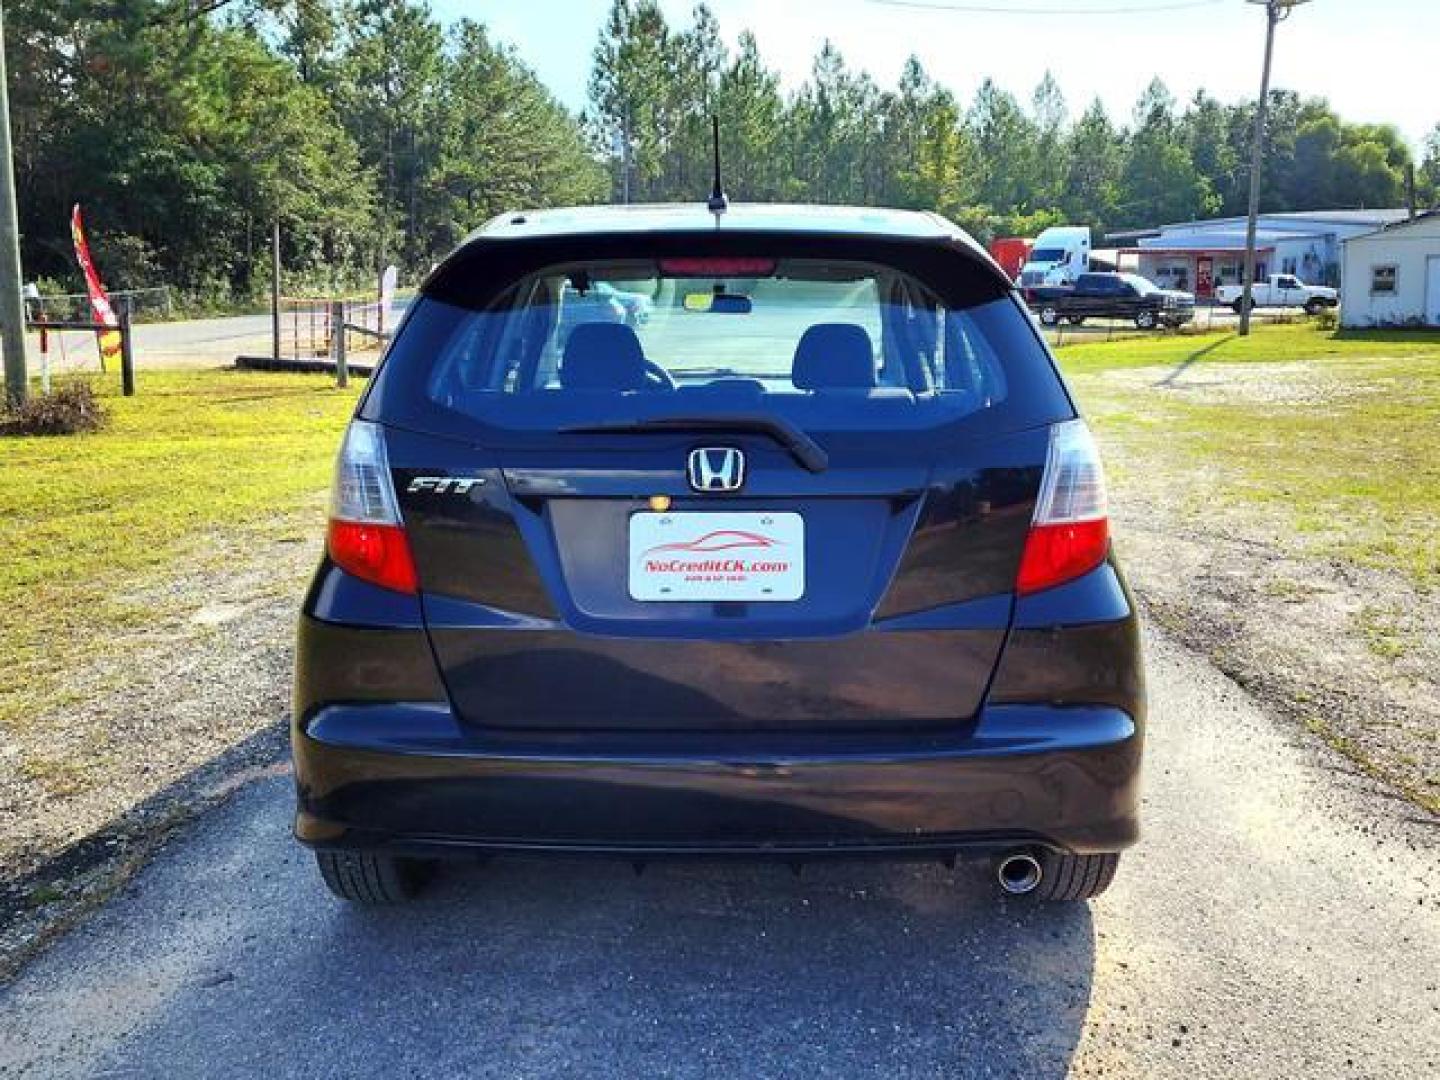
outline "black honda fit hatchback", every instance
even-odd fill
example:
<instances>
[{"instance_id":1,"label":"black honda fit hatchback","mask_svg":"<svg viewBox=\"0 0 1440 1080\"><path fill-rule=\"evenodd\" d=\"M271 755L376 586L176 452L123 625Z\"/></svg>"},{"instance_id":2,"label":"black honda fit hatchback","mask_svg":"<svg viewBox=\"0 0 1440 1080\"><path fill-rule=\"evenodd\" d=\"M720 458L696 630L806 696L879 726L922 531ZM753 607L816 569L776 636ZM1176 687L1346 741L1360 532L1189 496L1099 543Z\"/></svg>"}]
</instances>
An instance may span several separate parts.
<instances>
[{"instance_id":1,"label":"black honda fit hatchback","mask_svg":"<svg viewBox=\"0 0 1440 1080\"><path fill-rule=\"evenodd\" d=\"M363 399L340 450L325 552L300 618L293 731L300 841L314 848L325 883L345 899L379 903L409 896L431 858L469 853L600 853L637 861L666 856L992 858L1001 888L1050 900L1089 899L1110 884L1122 849L1135 840L1144 697L1135 608L1110 553L1104 480L1095 448L1042 341L1002 272L959 228L932 214L835 207L735 206L716 214L699 205L577 209L504 216L478 231L428 277Z\"/></svg>"}]
</instances>

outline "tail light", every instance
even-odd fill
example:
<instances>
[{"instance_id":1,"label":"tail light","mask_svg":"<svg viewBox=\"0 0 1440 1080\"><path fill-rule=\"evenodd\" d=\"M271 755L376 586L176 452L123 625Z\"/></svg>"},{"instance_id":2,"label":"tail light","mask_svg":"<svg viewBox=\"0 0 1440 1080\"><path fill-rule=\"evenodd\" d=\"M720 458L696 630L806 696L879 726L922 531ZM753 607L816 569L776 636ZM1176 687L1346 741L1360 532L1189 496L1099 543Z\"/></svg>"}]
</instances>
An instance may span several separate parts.
<instances>
[{"instance_id":1,"label":"tail light","mask_svg":"<svg viewBox=\"0 0 1440 1080\"><path fill-rule=\"evenodd\" d=\"M1052 426L1047 460L1036 507L1021 560L1016 585L1018 594L1029 594L1070 581L1096 568L1104 561L1109 547L1107 495L1102 465L1094 440L1084 422L1077 419Z\"/></svg>"},{"instance_id":2,"label":"tail light","mask_svg":"<svg viewBox=\"0 0 1440 1080\"><path fill-rule=\"evenodd\" d=\"M418 591L417 576L391 479L382 429L373 423L355 419L348 428L337 461L329 514L327 549L331 560L346 572L375 585L412 595Z\"/></svg>"}]
</instances>

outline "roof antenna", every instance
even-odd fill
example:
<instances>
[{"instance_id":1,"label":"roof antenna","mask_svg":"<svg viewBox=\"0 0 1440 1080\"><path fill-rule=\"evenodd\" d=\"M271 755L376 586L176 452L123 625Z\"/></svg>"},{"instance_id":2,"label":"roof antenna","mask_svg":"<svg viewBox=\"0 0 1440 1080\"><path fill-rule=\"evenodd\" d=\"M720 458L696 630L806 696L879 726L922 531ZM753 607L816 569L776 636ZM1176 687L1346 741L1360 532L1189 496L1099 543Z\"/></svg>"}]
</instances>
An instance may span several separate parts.
<instances>
[{"instance_id":1,"label":"roof antenna","mask_svg":"<svg viewBox=\"0 0 1440 1080\"><path fill-rule=\"evenodd\" d=\"M723 190L721 176L721 168L719 138L719 125L718 114L712 114L712 134L714 170L712 190L707 203L707 209L717 214L725 212L728 207L728 199Z\"/></svg>"}]
</instances>

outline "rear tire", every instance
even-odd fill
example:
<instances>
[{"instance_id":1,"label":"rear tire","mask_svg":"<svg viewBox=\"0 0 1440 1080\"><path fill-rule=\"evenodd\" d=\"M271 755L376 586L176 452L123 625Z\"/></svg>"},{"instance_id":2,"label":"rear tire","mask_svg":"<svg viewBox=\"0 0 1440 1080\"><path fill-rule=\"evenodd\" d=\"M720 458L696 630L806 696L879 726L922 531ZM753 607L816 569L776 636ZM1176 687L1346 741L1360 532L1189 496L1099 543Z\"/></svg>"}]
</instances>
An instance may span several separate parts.
<instances>
[{"instance_id":1,"label":"rear tire","mask_svg":"<svg viewBox=\"0 0 1440 1080\"><path fill-rule=\"evenodd\" d=\"M1119 864L1119 853L1079 854L1045 851L1039 857L1042 869L1041 881L1031 894L1036 900L1044 902L1069 902L1089 900L1102 894L1112 882Z\"/></svg>"},{"instance_id":2,"label":"rear tire","mask_svg":"<svg viewBox=\"0 0 1440 1080\"><path fill-rule=\"evenodd\" d=\"M1319 314L1326 306L1323 301L1317 300L1310 300L1304 305L1304 309L1307 315L1313 317Z\"/></svg>"},{"instance_id":3,"label":"rear tire","mask_svg":"<svg viewBox=\"0 0 1440 1080\"><path fill-rule=\"evenodd\" d=\"M1041 308L1039 312L1039 320L1041 324L1047 327L1055 327L1060 321L1060 316L1058 311L1054 307L1047 306Z\"/></svg>"},{"instance_id":4,"label":"rear tire","mask_svg":"<svg viewBox=\"0 0 1440 1080\"><path fill-rule=\"evenodd\" d=\"M1085 316L1069 316L1066 321L1071 325L1078 327L1083 325L1085 321Z\"/></svg>"},{"instance_id":5,"label":"rear tire","mask_svg":"<svg viewBox=\"0 0 1440 1080\"><path fill-rule=\"evenodd\" d=\"M1158 320L1156 314L1153 312L1144 311L1137 314L1134 319L1137 329L1144 330L1149 330L1153 329L1157 326Z\"/></svg>"},{"instance_id":6,"label":"rear tire","mask_svg":"<svg viewBox=\"0 0 1440 1080\"><path fill-rule=\"evenodd\" d=\"M403 903L417 894L423 881L423 865L415 860L363 852L341 851L316 851L315 857L322 878L333 895L350 902L365 905L383 905Z\"/></svg>"}]
</instances>

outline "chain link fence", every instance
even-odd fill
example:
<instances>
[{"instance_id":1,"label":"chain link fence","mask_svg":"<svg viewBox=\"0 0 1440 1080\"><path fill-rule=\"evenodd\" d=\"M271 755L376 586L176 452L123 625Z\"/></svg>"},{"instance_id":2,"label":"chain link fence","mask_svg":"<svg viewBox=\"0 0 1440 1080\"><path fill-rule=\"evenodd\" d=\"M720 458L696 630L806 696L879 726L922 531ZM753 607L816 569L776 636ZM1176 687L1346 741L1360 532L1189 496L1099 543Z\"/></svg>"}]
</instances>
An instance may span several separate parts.
<instances>
[{"instance_id":1,"label":"chain link fence","mask_svg":"<svg viewBox=\"0 0 1440 1080\"><path fill-rule=\"evenodd\" d=\"M1080 308L1052 309L1048 311L1043 303L1030 302L1030 308L1052 346L1113 340L1150 334L1193 334L1234 331L1238 328L1239 314L1228 305L1198 303L1188 318L1175 325L1161 313L1146 318L1088 314ZM1301 323L1326 315L1312 316L1300 308L1254 308L1251 313L1251 325Z\"/></svg>"},{"instance_id":2,"label":"chain link fence","mask_svg":"<svg viewBox=\"0 0 1440 1080\"><path fill-rule=\"evenodd\" d=\"M32 322L60 322L89 321L93 316L89 296L85 293L28 296L24 298L26 319ZM132 317L138 321L170 319L174 311L171 290L168 285L148 288L109 291L111 303L117 307L123 302L128 304Z\"/></svg>"}]
</instances>

